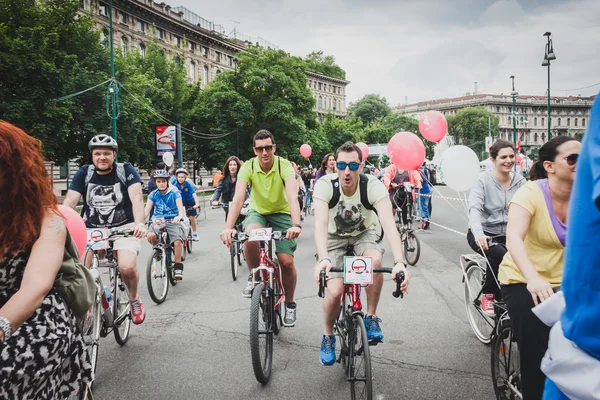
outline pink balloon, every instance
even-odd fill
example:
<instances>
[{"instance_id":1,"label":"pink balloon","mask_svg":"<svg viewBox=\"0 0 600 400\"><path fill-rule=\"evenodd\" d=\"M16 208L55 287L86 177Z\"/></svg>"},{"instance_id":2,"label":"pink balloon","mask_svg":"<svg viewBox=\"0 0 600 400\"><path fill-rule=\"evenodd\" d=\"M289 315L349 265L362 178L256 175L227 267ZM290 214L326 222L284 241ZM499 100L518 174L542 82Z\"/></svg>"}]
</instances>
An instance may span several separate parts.
<instances>
[{"instance_id":1,"label":"pink balloon","mask_svg":"<svg viewBox=\"0 0 600 400\"><path fill-rule=\"evenodd\" d=\"M375 175L379 174L380 170L376 168L374 171Z\"/></svg>"},{"instance_id":2,"label":"pink balloon","mask_svg":"<svg viewBox=\"0 0 600 400\"><path fill-rule=\"evenodd\" d=\"M87 243L87 232L86 228L85 223L80 215L73 209L63 205L59 205L58 209L63 216L66 225L69 232L71 236L75 242L81 258L83 257Z\"/></svg>"},{"instance_id":3,"label":"pink balloon","mask_svg":"<svg viewBox=\"0 0 600 400\"><path fill-rule=\"evenodd\" d=\"M423 137L430 141L438 143L445 137L447 130L447 121L444 115L438 111L428 111L419 119L419 130Z\"/></svg>"},{"instance_id":4,"label":"pink balloon","mask_svg":"<svg viewBox=\"0 0 600 400\"><path fill-rule=\"evenodd\" d=\"M420 168L425 159L425 147L421 139L413 133L409 132L401 132L394 135L390 140L387 147L387 151L391 162L401 169L406 170L415 170Z\"/></svg>"},{"instance_id":5,"label":"pink balloon","mask_svg":"<svg viewBox=\"0 0 600 400\"><path fill-rule=\"evenodd\" d=\"M364 161L368 158L369 152L369 150L368 145L362 142L359 142L355 144L361 149L362 157L362 161Z\"/></svg>"},{"instance_id":6,"label":"pink balloon","mask_svg":"<svg viewBox=\"0 0 600 400\"><path fill-rule=\"evenodd\" d=\"M303 144L300 148L300 153L303 157L308 158L310 157L312 153L312 149L310 145L306 144Z\"/></svg>"}]
</instances>

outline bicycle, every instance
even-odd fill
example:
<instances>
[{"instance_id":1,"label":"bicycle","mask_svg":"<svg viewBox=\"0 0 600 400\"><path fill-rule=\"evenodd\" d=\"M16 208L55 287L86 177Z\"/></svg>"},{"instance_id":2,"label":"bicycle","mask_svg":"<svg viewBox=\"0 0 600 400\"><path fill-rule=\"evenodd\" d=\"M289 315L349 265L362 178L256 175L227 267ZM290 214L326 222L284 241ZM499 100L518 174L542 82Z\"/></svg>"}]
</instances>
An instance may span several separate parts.
<instances>
[{"instance_id":1,"label":"bicycle","mask_svg":"<svg viewBox=\"0 0 600 400\"><path fill-rule=\"evenodd\" d=\"M460 262L463 273L462 281L464 284L464 297L465 305L469 322L472 329L477 338L484 344L490 344L492 333L494 329L494 318L485 313L481 307L481 298L486 277L487 260L477 253L471 254L462 254L460 257Z\"/></svg>"},{"instance_id":2,"label":"bicycle","mask_svg":"<svg viewBox=\"0 0 600 400\"><path fill-rule=\"evenodd\" d=\"M158 230L157 235L158 244L153 246L153 250L148 260L146 271L146 278L149 294L152 300L157 304L162 304L166 299L169 288L169 282L174 286L179 282L175 279L173 270L174 266L172 260L174 252L174 246L170 243L167 231L167 220L162 219L158 219L149 224L154 226L154 228ZM182 252L182 259L186 250L184 248Z\"/></svg>"},{"instance_id":3,"label":"bicycle","mask_svg":"<svg viewBox=\"0 0 600 400\"><path fill-rule=\"evenodd\" d=\"M242 258L246 259L243 252L243 247L239 241L234 240L229 248L230 252L230 262L232 277L235 282L238 276L239 268L242 263ZM243 232L242 224L247 212L249 204L249 201L245 201L241 210L238 218L234 226L237 232ZM230 205L224 205L223 209L224 208L227 214Z\"/></svg>"},{"instance_id":4,"label":"bicycle","mask_svg":"<svg viewBox=\"0 0 600 400\"><path fill-rule=\"evenodd\" d=\"M90 238L86 246L83 260L87 260L90 251L92 259L90 271L94 277L97 286L96 297L86 317L82 322L81 329L82 334L94 373L96 373L100 337L106 337L112 331L118 344L122 346L128 341L131 325L131 315L128 290L121 277L118 267L118 261L113 250L114 241L118 239L131 236L130 231L121 231L117 228L109 229L107 227L90 230ZM109 287L103 284L99 268L107 268L109 273ZM84 399L93 384L93 381L83 389L81 395ZM104 259L100 259L99 252L106 251Z\"/></svg>"},{"instance_id":5,"label":"bicycle","mask_svg":"<svg viewBox=\"0 0 600 400\"><path fill-rule=\"evenodd\" d=\"M394 206L396 210L396 225L401 237L406 260L408 265L415 266L420 257L420 242L412 226L413 222L413 204L411 190L412 185L406 183L396 188L392 197ZM407 217L407 221L404 221L402 217L402 211L403 207L408 207ZM406 195L403 200L399 200L397 198L397 193L402 189ZM402 201L402 204L398 203Z\"/></svg>"},{"instance_id":6,"label":"bicycle","mask_svg":"<svg viewBox=\"0 0 600 400\"><path fill-rule=\"evenodd\" d=\"M335 334L339 337L341 345L340 352L337 362L342 364L351 387L351 400L365 399L369 400L373 399L372 390L372 372L370 351L360 298L361 284L344 283L344 289L343 300L338 318L334 325ZM396 289L392 294L395 298L404 297L400 287L405 278L404 272L400 271L396 280ZM320 273L318 296L324 298L327 284L326 270ZM373 268L373 273L393 273L391 268ZM355 256L353 246L348 246L346 252L349 257ZM329 272L344 272L345 267L332 267Z\"/></svg>"},{"instance_id":7,"label":"bicycle","mask_svg":"<svg viewBox=\"0 0 600 400\"><path fill-rule=\"evenodd\" d=\"M185 260L185 251L186 249L188 254L191 254L193 249L193 241L194 241L190 218L186 216L187 220L187 233L183 243L184 247L184 250L182 254L182 260ZM185 210L187 215L187 211L191 209L195 209L195 207L191 206L193 207L189 207Z\"/></svg>"},{"instance_id":8,"label":"bicycle","mask_svg":"<svg viewBox=\"0 0 600 400\"><path fill-rule=\"evenodd\" d=\"M277 260L272 258L272 245L273 241L285 240L287 232L283 231L274 231L270 228L260 228L252 231L248 234L238 231L236 240L241 244L247 240L259 242L259 266L251 270L253 287L251 299L250 326L250 344L253 369L257 381L264 385L269 382L272 370L273 348L273 337L279 333L282 325L281 311L285 293L281 279L281 270Z\"/></svg>"}]
</instances>

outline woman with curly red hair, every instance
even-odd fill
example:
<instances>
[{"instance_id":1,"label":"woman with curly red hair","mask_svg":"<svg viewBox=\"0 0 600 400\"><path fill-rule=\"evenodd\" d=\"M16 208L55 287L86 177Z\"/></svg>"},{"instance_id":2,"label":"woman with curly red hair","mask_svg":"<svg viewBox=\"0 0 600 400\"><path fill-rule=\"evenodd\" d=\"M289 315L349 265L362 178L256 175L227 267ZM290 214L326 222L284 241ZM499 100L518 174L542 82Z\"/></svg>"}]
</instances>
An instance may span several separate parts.
<instances>
[{"instance_id":1,"label":"woman with curly red hair","mask_svg":"<svg viewBox=\"0 0 600 400\"><path fill-rule=\"evenodd\" d=\"M65 399L79 394L80 385L92 380L92 370L75 317L54 288L54 282L63 260L67 231L64 221L57 208L57 204L43 160L40 142L6 121L0 121L0 399ZM15 179L23 175L26 179Z\"/></svg>"}]
</instances>

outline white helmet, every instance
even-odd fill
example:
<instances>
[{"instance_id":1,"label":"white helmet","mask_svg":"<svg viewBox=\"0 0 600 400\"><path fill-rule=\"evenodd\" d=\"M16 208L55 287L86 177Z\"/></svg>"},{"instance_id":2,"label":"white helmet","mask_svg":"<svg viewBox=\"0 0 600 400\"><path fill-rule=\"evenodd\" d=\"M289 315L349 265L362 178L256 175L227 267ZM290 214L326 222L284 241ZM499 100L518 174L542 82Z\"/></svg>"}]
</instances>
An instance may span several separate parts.
<instances>
[{"instance_id":1,"label":"white helmet","mask_svg":"<svg viewBox=\"0 0 600 400\"><path fill-rule=\"evenodd\" d=\"M90 152L95 148L110 148L114 150L114 151L118 151L118 144L116 140L109 136L105 134L95 135L89 142L88 145Z\"/></svg>"},{"instance_id":2,"label":"white helmet","mask_svg":"<svg viewBox=\"0 0 600 400\"><path fill-rule=\"evenodd\" d=\"M176 170L175 175L178 175L179 173L183 173L187 176L189 176L189 175L188 171L184 168L180 168Z\"/></svg>"}]
</instances>

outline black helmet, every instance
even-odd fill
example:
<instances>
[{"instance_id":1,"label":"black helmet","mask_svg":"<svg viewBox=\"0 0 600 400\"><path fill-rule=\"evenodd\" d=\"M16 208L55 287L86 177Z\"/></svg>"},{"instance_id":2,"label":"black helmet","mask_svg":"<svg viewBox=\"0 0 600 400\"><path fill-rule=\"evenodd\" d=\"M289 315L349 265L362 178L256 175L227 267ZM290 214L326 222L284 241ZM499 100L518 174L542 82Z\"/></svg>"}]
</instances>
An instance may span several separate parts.
<instances>
[{"instance_id":1,"label":"black helmet","mask_svg":"<svg viewBox=\"0 0 600 400\"><path fill-rule=\"evenodd\" d=\"M114 150L114 151L118 151L118 144L116 140L109 136L105 134L95 135L89 142L88 145L90 152L95 148L110 148Z\"/></svg>"},{"instance_id":2,"label":"black helmet","mask_svg":"<svg viewBox=\"0 0 600 400\"><path fill-rule=\"evenodd\" d=\"M155 179L159 178L163 178L168 180L170 177L169 173L166 170L162 169L158 169L160 170L155 170L152 175L152 178Z\"/></svg>"}]
</instances>

